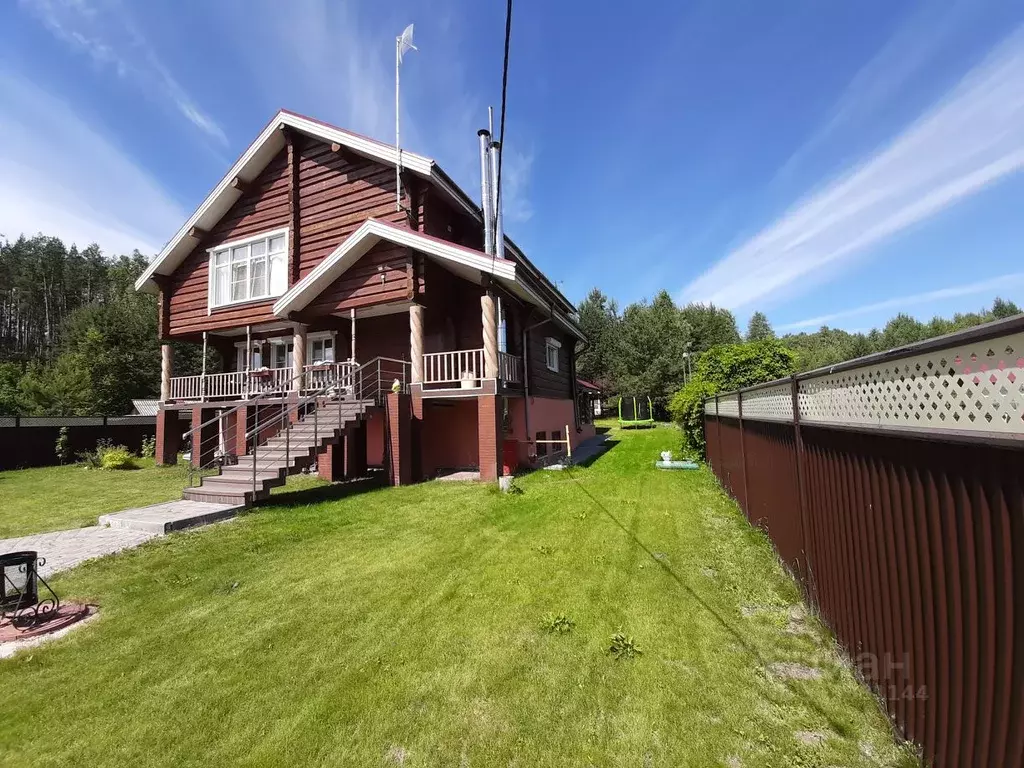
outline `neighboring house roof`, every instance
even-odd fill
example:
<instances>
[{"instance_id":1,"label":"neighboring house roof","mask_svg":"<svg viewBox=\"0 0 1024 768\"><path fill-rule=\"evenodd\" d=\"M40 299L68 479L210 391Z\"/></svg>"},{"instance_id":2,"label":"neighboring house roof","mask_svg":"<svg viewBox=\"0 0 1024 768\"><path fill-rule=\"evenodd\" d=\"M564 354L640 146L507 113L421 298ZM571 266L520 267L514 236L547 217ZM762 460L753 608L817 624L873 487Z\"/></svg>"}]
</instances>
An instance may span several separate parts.
<instances>
[{"instance_id":1,"label":"neighboring house roof","mask_svg":"<svg viewBox=\"0 0 1024 768\"><path fill-rule=\"evenodd\" d=\"M281 128L288 128L321 141L339 144L360 155L387 165L397 165L397 151L395 147L287 110L280 110L239 158L208 196L153 260L135 284L136 290L156 292L155 275L171 275L200 242L191 235L192 229L209 232L243 194L233 186L235 177L245 182L253 181L286 144ZM481 211L474 201L431 159L402 149L402 168L427 180L477 221L482 221ZM505 237L506 247L529 273L541 284L554 300L551 305L570 315L575 315L575 307L525 256L511 240Z\"/></svg>"},{"instance_id":2,"label":"neighboring house roof","mask_svg":"<svg viewBox=\"0 0 1024 768\"><path fill-rule=\"evenodd\" d=\"M158 415L159 405L159 400L132 399L133 410L132 415L154 416Z\"/></svg>"},{"instance_id":3,"label":"neighboring house roof","mask_svg":"<svg viewBox=\"0 0 1024 768\"><path fill-rule=\"evenodd\" d=\"M307 275L288 290L273 306L273 313L282 318L305 307L373 247L383 240L418 251L434 258L459 275L476 280L482 274L490 275L512 292L529 303L550 310L552 319L582 339L581 331L564 314L550 307L532 288L517 277L517 264L513 261L494 257L489 254L370 217Z\"/></svg>"},{"instance_id":4,"label":"neighboring house roof","mask_svg":"<svg viewBox=\"0 0 1024 768\"><path fill-rule=\"evenodd\" d=\"M591 382L581 379L577 378L577 385L585 389L598 393L602 392L601 388L597 385Z\"/></svg>"}]
</instances>

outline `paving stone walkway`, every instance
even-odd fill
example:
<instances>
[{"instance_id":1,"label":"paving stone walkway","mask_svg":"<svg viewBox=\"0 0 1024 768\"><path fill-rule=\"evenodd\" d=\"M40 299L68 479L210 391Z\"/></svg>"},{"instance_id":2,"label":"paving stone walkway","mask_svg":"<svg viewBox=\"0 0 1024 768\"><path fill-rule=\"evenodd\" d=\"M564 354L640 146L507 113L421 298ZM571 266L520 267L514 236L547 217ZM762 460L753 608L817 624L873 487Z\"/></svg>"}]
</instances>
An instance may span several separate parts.
<instances>
[{"instance_id":1,"label":"paving stone walkway","mask_svg":"<svg viewBox=\"0 0 1024 768\"><path fill-rule=\"evenodd\" d=\"M241 511L242 506L178 500L101 516L100 525L0 540L0 553L28 550L35 550L47 562L38 570L44 578L54 573L71 568L87 560L111 554L134 547L169 531L204 525L231 517Z\"/></svg>"},{"instance_id":2,"label":"paving stone walkway","mask_svg":"<svg viewBox=\"0 0 1024 768\"><path fill-rule=\"evenodd\" d=\"M35 549L46 562L38 571L45 578L54 573L71 568L87 560L111 554L137 546L158 535L152 532L96 526L31 535L17 538L0 540L0 553Z\"/></svg>"}]
</instances>

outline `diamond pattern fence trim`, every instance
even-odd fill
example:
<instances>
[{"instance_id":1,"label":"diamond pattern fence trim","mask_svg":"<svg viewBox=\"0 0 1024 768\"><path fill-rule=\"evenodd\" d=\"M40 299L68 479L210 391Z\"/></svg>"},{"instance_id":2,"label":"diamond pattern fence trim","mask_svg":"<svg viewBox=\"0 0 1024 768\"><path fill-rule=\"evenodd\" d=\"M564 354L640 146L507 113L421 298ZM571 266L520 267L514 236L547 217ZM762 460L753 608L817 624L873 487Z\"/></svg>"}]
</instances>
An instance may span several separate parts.
<instances>
[{"instance_id":1,"label":"diamond pattern fence trim","mask_svg":"<svg viewBox=\"0 0 1024 768\"><path fill-rule=\"evenodd\" d=\"M743 420L762 421L777 421L791 423L793 419L792 385L789 381L779 384L742 392Z\"/></svg>"},{"instance_id":2,"label":"diamond pattern fence trim","mask_svg":"<svg viewBox=\"0 0 1024 768\"><path fill-rule=\"evenodd\" d=\"M1024 433L1024 332L992 339L967 342L918 355L878 363L799 381L800 418L803 423L889 426L950 429L979 432Z\"/></svg>"},{"instance_id":3,"label":"diamond pattern fence trim","mask_svg":"<svg viewBox=\"0 0 1024 768\"><path fill-rule=\"evenodd\" d=\"M720 395L718 399L718 415L730 417L738 418L739 414L739 403L737 393Z\"/></svg>"}]
</instances>

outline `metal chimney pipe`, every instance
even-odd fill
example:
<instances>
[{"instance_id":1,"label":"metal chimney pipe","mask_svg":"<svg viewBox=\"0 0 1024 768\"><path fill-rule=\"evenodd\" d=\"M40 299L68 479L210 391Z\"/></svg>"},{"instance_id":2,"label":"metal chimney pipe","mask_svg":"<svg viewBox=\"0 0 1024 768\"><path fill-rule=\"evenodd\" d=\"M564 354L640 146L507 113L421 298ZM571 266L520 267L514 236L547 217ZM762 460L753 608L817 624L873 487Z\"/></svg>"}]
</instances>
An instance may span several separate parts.
<instances>
[{"instance_id":1,"label":"metal chimney pipe","mask_svg":"<svg viewBox=\"0 0 1024 768\"><path fill-rule=\"evenodd\" d=\"M495 251L494 226L494 216L493 181L491 177L491 163L490 159L491 133L485 129L480 129L478 133L480 148L481 178L481 206L483 215L484 235L484 249L487 254L494 255Z\"/></svg>"},{"instance_id":2,"label":"metal chimney pipe","mask_svg":"<svg viewBox=\"0 0 1024 768\"><path fill-rule=\"evenodd\" d=\"M494 255L498 258L504 258L504 246L502 206L499 185L499 172L501 148L501 143L496 141L491 143L490 153L493 208L494 208L493 221Z\"/></svg>"}]
</instances>

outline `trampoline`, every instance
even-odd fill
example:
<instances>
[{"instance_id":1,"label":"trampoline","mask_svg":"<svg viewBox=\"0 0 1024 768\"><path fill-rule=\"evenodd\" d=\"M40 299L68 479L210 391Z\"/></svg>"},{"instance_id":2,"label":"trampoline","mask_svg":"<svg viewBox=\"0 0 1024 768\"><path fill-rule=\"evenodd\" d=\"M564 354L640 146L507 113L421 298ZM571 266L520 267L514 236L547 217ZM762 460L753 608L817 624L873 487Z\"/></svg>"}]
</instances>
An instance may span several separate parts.
<instances>
[{"instance_id":1,"label":"trampoline","mask_svg":"<svg viewBox=\"0 0 1024 768\"><path fill-rule=\"evenodd\" d=\"M619 401L619 426L624 427L634 427L653 426L655 422L653 416L652 404L649 396L622 396Z\"/></svg>"}]
</instances>

